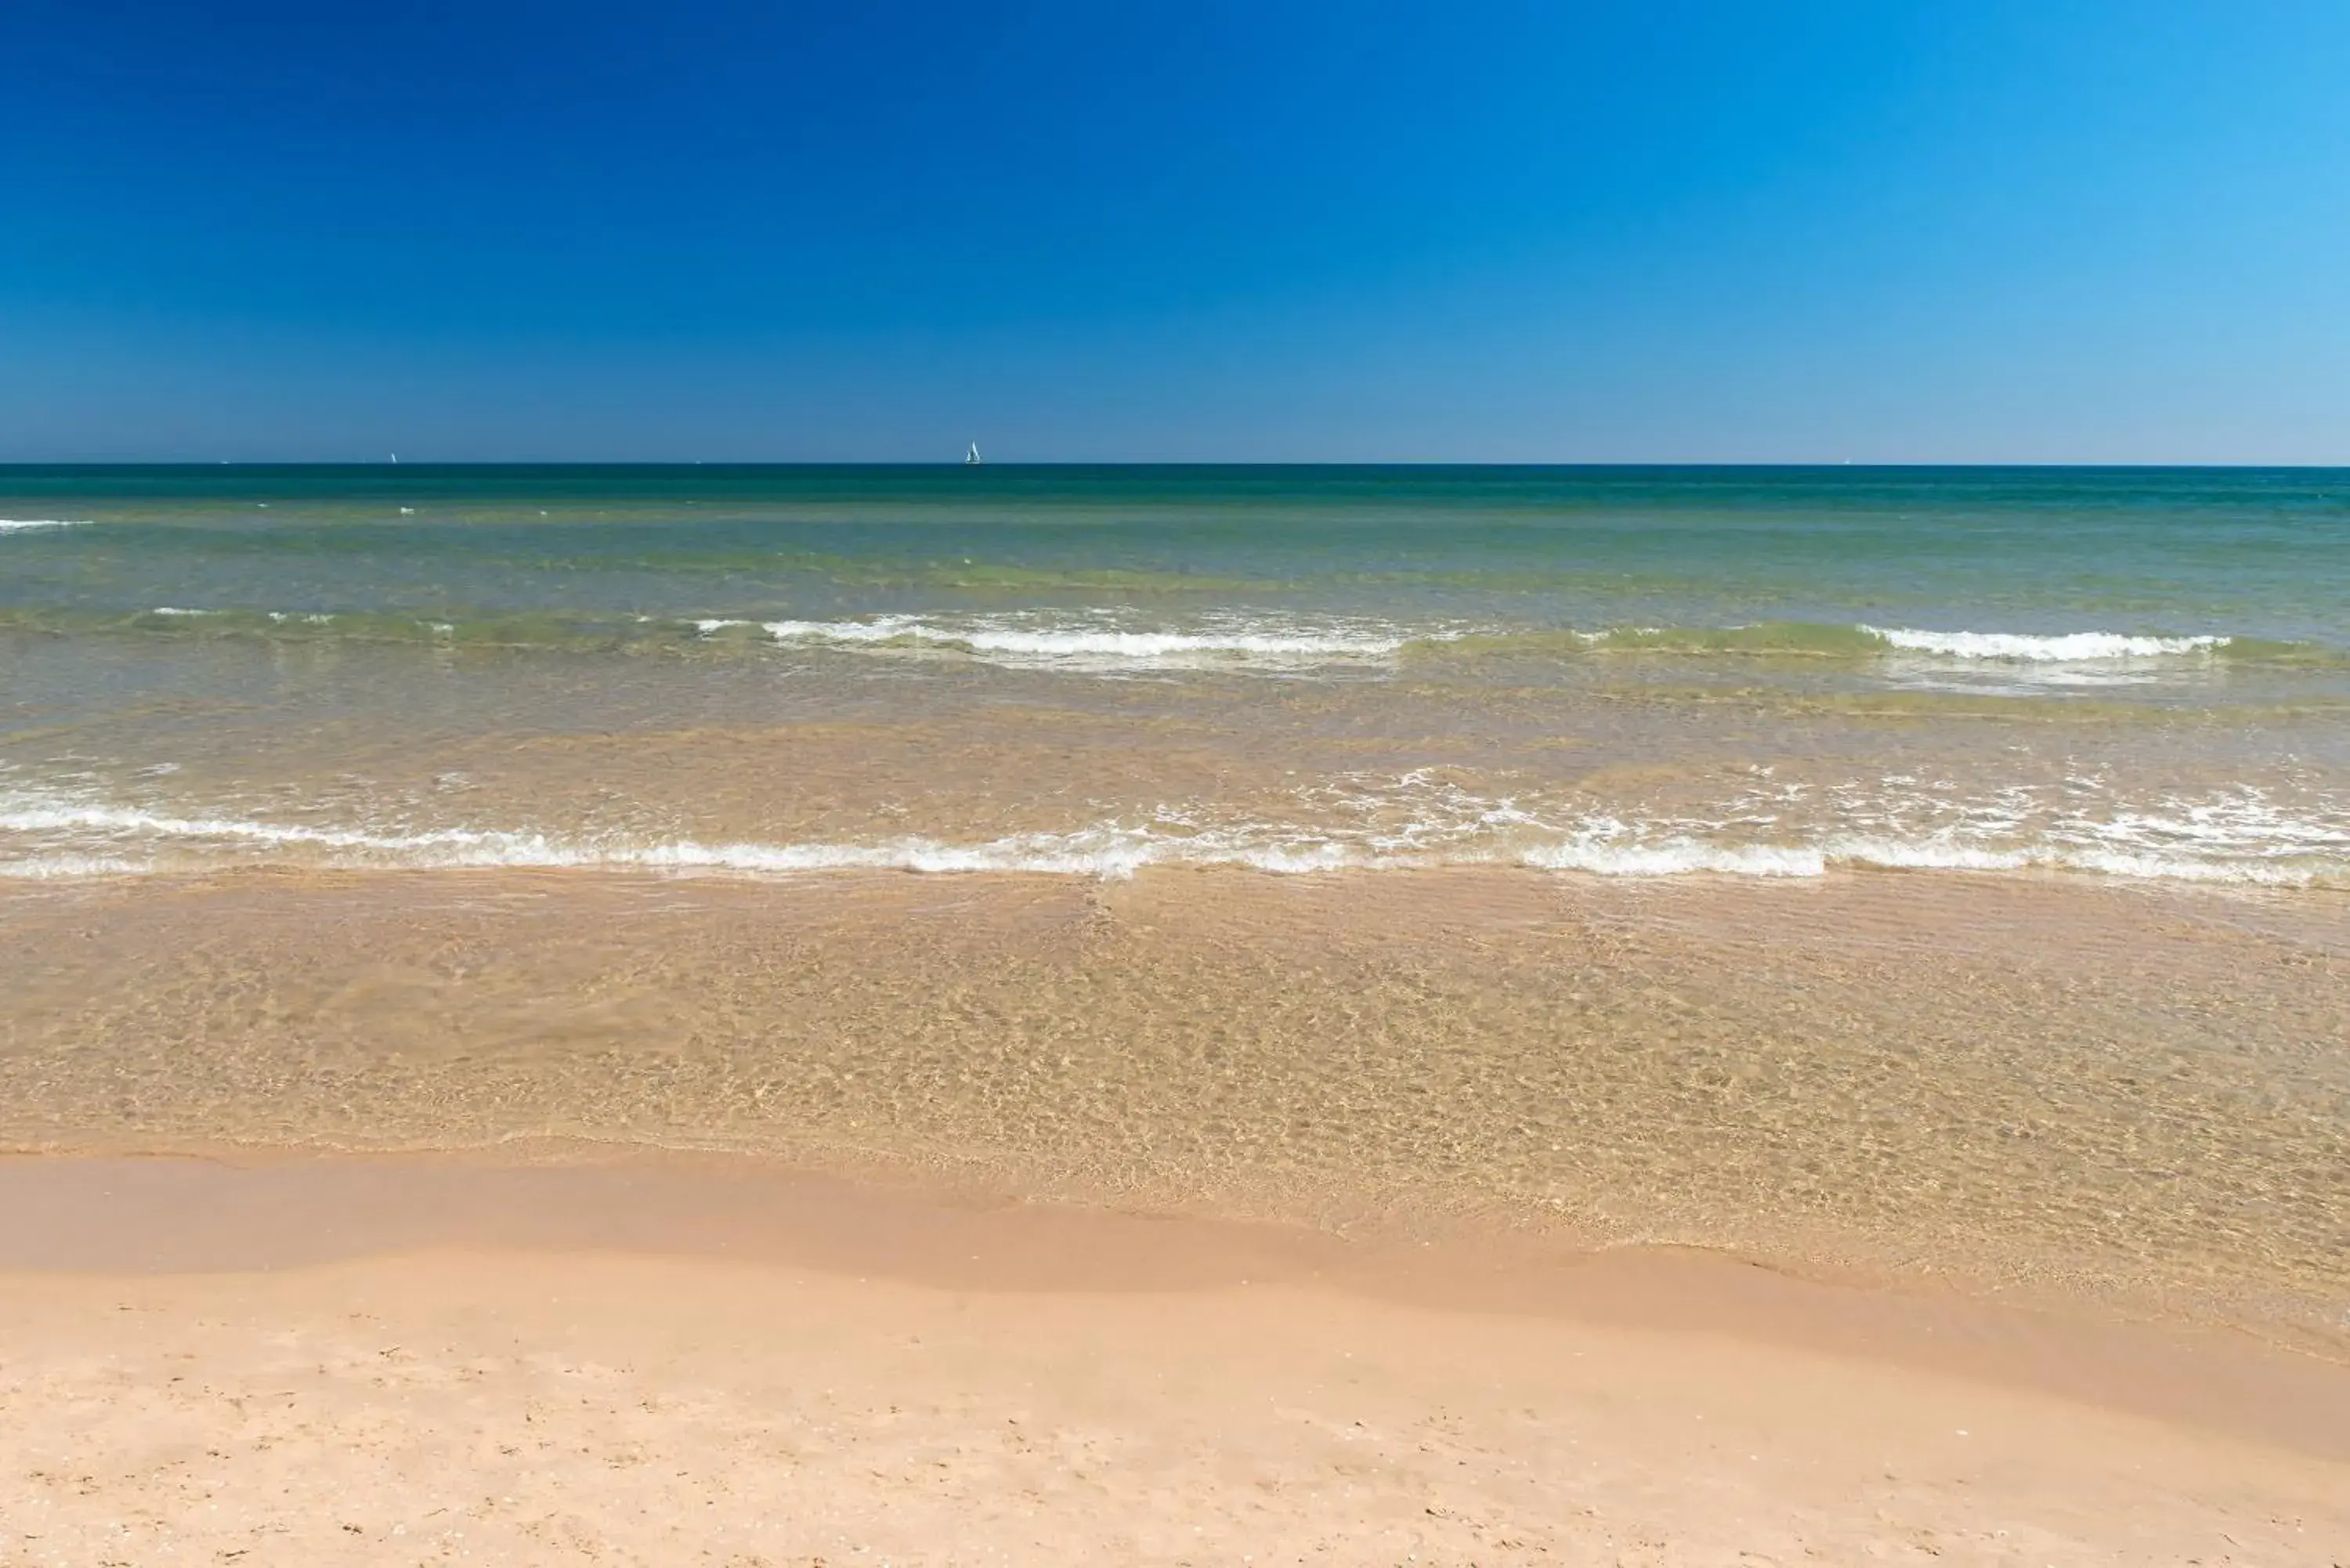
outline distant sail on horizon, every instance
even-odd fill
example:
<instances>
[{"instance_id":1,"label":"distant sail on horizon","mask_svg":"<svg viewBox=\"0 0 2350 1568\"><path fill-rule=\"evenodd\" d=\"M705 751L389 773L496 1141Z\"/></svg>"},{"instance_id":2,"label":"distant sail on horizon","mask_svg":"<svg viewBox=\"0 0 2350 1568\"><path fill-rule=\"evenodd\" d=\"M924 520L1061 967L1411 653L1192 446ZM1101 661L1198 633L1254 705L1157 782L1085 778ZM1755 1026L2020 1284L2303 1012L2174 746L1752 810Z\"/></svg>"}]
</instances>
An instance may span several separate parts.
<instances>
[{"instance_id":1,"label":"distant sail on horizon","mask_svg":"<svg viewBox=\"0 0 2350 1568\"><path fill-rule=\"evenodd\" d=\"M966 465L978 465L983 462L975 441L970 443L964 462Z\"/></svg>"}]
</instances>

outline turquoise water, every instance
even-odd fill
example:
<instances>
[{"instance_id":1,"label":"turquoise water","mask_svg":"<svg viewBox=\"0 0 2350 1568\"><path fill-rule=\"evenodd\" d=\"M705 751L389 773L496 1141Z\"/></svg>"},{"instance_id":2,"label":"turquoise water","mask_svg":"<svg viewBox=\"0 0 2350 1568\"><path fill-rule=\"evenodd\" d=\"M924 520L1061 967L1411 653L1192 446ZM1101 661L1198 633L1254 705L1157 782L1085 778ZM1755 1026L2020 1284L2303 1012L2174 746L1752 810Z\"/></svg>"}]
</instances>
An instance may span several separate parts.
<instances>
[{"instance_id":1,"label":"turquoise water","mask_svg":"<svg viewBox=\"0 0 2350 1568\"><path fill-rule=\"evenodd\" d=\"M163 607L229 612L415 616L449 623L536 615L625 636L632 617L825 620L882 616L1111 612L1129 630L1188 630L1220 618L1347 617L1402 635L1625 628L1717 628L1764 623L2047 636L2103 632L2350 648L2350 470L1068 468L276 468L0 469L0 518L76 526L11 530L0 568L0 607L25 622L135 618Z\"/></svg>"},{"instance_id":2,"label":"turquoise water","mask_svg":"<svg viewBox=\"0 0 2350 1568\"><path fill-rule=\"evenodd\" d=\"M2350 471L2148 469L279 467L0 468L0 649L11 674L0 726L0 863L48 874L105 874L258 858L666 864L785 869L837 863L1124 870L1161 860L1235 858L1284 870L1492 857L1572 869L1816 874L1845 862L2332 881L2350 861Z\"/></svg>"}]
</instances>

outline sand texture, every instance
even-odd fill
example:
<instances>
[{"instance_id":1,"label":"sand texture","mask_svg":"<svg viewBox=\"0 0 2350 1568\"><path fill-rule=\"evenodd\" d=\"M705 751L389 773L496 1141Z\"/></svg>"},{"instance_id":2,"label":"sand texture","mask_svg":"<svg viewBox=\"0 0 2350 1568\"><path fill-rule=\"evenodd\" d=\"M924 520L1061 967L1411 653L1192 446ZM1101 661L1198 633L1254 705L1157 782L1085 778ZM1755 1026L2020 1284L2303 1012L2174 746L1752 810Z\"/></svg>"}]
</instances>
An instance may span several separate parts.
<instances>
[{"instance_id":1,"label":"sand texture","mask_svg":"<svg viewBox=\"0 0 2350 1568\"><path fill-rule=\"evenodd\" d=\"M2103 886L2080 880L1855 876L1814 883L1569 880L1496 868L1357 878L1169 871L1128 881L843 875L775 884L565 873L287 875L47 887L0 903L0 1150L45 1154L498 1149L548 1137L648 1151L720 1150L823 1168L962 1176L1073 1202L1250 1217L1356 1231L1369 1223L1541 1231L1591 1243L1673 1242L1782 1261L2130 1297L2156 1310L2339 1334L2350 1298L2350 1066L2337 1044L2350 1010L2350 898Z\"/></svg>"},{"instance_id":2,"label":"sand texture","mask_svg":"<svg viewBox=\"0 0 2350 1568\"><path fill-rule=\"evenodd\" d=\"M1595 1317L1408 1302L1292 1278L1042 1289L954 1282L942 1249L1016 1242L1011 1220L980 1214L944 1221L923 1237L928 1280L816 1270L770 1259L453 1247L216 1274L24 1270L0 1276L0 1563L60 1564L1152 1563L1746 1564L1810 1563L2322 1564L2350 1563L2350 1445L2337 1418L2350 1375L2332 1362L2290 1355L2315 1416L2258 1436L2281 1397L2259 1392L2237 1422L2170 1419L1892 1355L1620 1320L1638 1314L1637 1292ZM1860 1343L1877 1296L1830 1285L1748 1286L1701 1268L1665 1285L1654 1318L1745 1317ZM2010 1368L2081 1360L2059 1330L1957 1303L1903 1332L1960 1342L1955 1366L2004 1338ZM1178 1274L1206 1253L1180 1224L1110 1219L1046 1239L1098 1241L1092 1266L1115 1272L1162 1236ZM2151 1356L2116 1389L2193 1373L2197 1363Z\"/></svg>"}]
</instances>

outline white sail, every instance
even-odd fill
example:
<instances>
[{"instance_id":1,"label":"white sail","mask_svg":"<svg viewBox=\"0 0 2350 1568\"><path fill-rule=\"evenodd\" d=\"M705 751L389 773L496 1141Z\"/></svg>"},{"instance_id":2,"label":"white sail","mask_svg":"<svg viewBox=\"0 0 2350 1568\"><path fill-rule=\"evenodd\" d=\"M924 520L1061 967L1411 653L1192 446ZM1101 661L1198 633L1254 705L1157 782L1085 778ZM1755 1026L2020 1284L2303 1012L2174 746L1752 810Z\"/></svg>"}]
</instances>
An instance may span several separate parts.
<instances>
[{"instance_id":1,"label":"white sail","mask_svg":"<svg viewBox=\"0 0 2350 1568\"><path fill-rule=\"evenodd\" d=\"M983 462L977 443L974 441L970 443L964 462L968 465L977 465Z\"/></svg>"}]
</instances>

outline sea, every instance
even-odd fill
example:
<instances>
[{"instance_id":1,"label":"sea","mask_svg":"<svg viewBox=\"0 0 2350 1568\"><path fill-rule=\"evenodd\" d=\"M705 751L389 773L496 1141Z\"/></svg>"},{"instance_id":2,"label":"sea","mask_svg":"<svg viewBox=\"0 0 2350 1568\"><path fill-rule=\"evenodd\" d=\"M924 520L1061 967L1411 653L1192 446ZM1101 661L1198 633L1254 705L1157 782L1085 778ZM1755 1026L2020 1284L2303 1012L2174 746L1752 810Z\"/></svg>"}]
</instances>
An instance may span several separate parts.
<instances>
[{"instance_id":1,"label":"sea","mask_svg":"<svg viewBox=\"0 0 2350 1568\"><path fill-rule=\"evenodd\" d=\"M1133 467L276 467L0 468L0 877L118 877L220 865L651 867L757 874L845 866L1124 877L1150 865L1238 865L1273 873L1501 864L1606 876L1826 877L1856 866L2317 885L2350 879L2350 471L2283 469Z\"/></svg>"},{"instance_id":2,"label":"sea","mask_svg":"<svg viewBox=\"0 0 2350 1568\"><path fill-rule=\"evenodd\" d=\"M2350 1355L2350 470L1971 468L212 466L0 470L0 1153L759 1160L980 1193L1562 1250L1661 1243L1911 1286L2042 1293L2245 1325Z\"/></svg>"}]
</instances>

